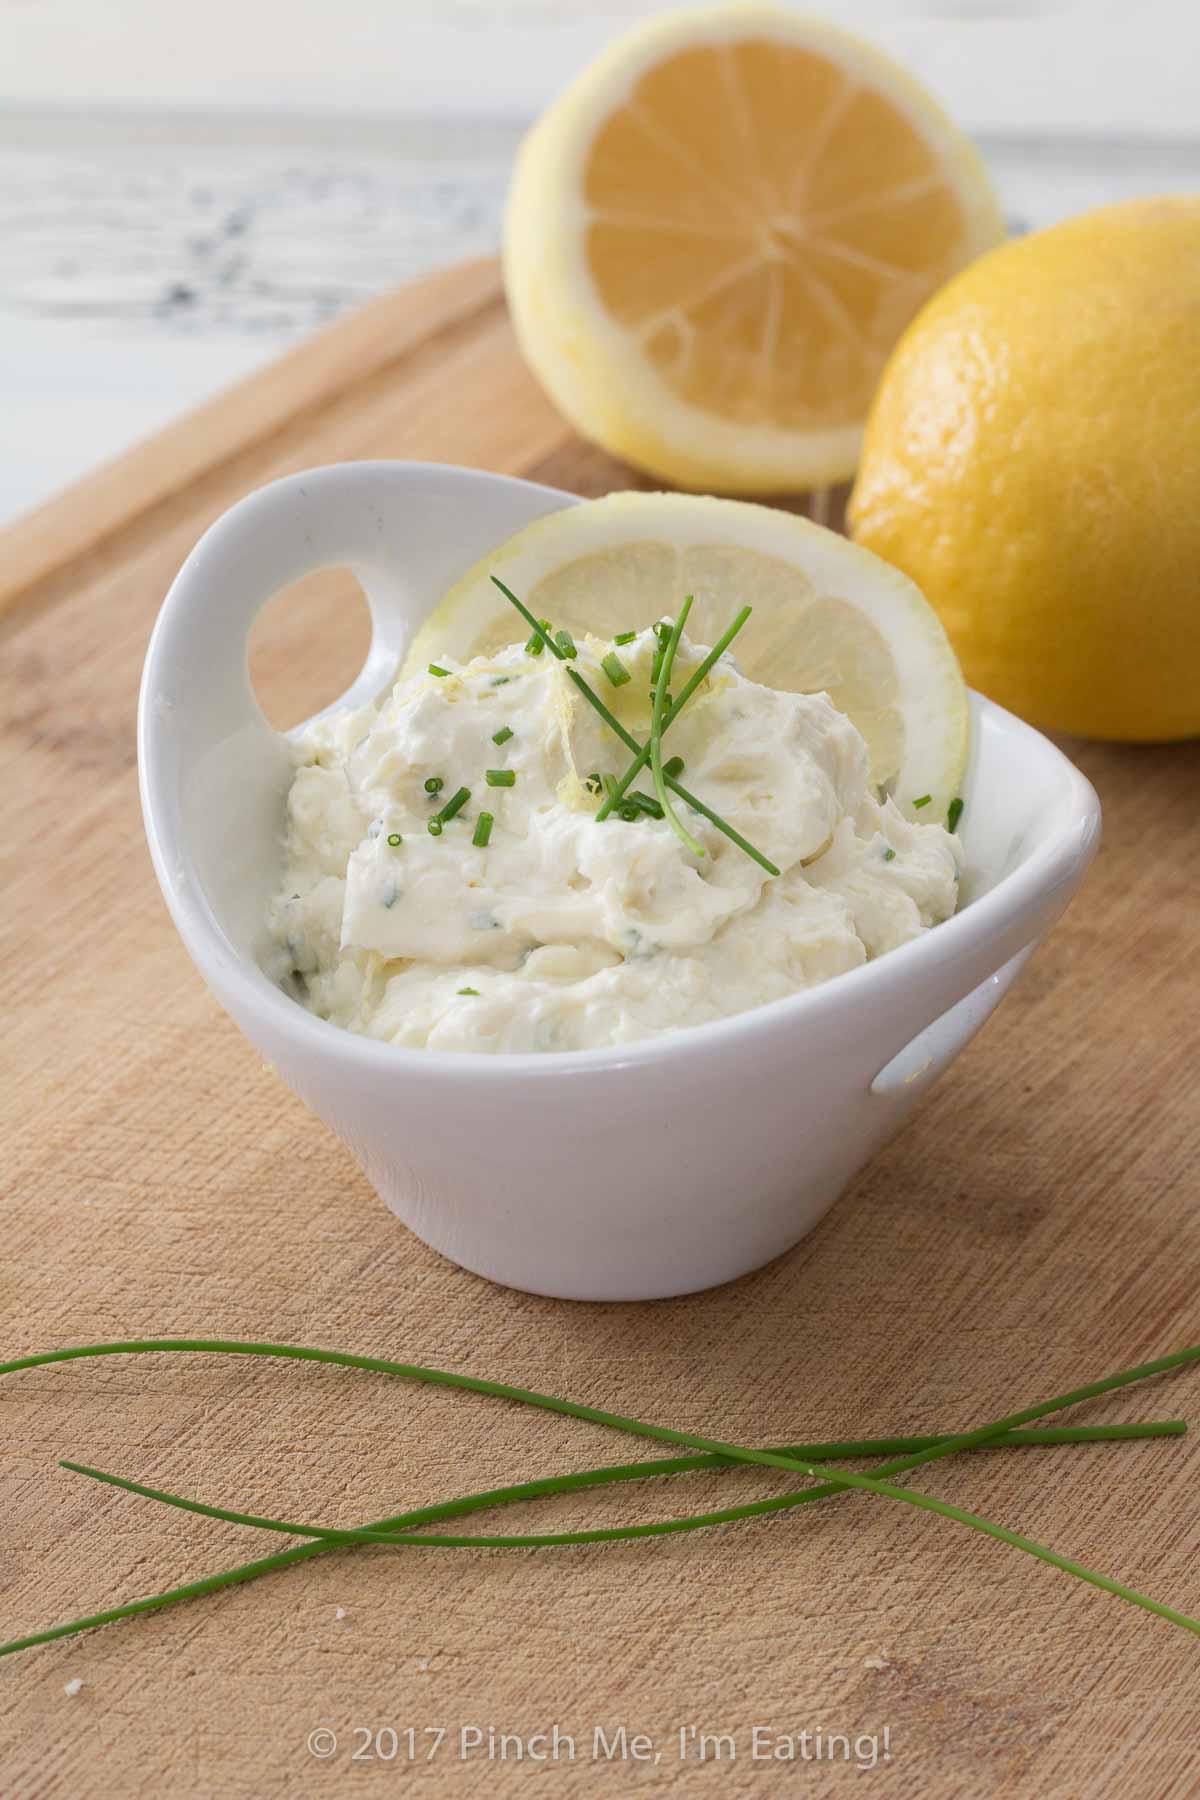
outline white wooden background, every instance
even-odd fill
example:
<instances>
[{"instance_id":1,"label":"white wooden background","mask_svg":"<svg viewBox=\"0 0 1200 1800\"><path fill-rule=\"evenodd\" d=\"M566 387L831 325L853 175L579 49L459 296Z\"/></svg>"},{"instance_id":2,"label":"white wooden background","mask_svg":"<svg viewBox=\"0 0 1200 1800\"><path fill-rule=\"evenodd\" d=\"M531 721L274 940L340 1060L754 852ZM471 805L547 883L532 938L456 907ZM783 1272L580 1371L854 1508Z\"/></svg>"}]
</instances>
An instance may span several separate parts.
<instances>
[{"instance_id":1,"label":"white wooden background","mask_svg":"<svg viewBox=\"0 0 1200 1800\"><path fill-rule=\"evenodd\" d=\"M494 247L510 159L524 123L614 31L657 7L624 0L203 0L0 0L0 520L22 510L351 305L434 264ZM1200 6L1189 0L841 0L830 9L903 57L980 139L1016 228L1029 228L1126 194L1200 188Z\"/></svg>"}]
</instances>

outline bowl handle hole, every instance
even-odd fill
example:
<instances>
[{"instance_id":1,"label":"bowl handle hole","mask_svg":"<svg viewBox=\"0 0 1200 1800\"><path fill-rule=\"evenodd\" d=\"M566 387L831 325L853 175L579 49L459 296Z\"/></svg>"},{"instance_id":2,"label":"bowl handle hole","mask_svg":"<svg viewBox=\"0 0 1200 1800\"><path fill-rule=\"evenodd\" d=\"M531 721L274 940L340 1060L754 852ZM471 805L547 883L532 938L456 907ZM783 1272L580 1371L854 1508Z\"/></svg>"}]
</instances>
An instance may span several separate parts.
<instances>
[{"instance_id":1,"label":"bowl handle hole","mask_svg":"<svg viewBox=\"0 0 1200 1800\"><path fill-rule=\"evenodd\" d=\"M869 1086L872 1094L886 1098L911 1097L930 1086L984 1024L1036 947L1031 943L919 1033L881 1069Z\"/></svg>"},{"instance_id":2,"label":"bowl handle hole","mask_svg":"<svg viewBox=\"0 0 1200 1800\"><path fill-rule=\"evenodd\" d=\"M338 566L309 574L276 593L259 611L249 633L248 664L254 693L269 723L278 730L287 730L338 702L351 688L367 660L372 641L371 615L363 588L351 569Z\"/></svg>"}]
</instances>

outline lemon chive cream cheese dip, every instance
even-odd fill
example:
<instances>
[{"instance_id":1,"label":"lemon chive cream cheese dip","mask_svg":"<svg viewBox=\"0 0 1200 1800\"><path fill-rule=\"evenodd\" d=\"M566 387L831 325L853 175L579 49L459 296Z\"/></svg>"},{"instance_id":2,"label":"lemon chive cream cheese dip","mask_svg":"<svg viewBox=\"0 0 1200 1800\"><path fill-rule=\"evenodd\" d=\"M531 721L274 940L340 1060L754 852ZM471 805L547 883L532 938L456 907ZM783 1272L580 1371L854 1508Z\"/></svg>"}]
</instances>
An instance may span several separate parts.
<instances>
[{"instance_id":1,"label":"lemon chive cream cheese dip","mask_svg":"<svg viewBox=\"0 0 1200 1800\"><path fill-rule=\"evenodd\" d=\"M825 695L777 691L744 678L728 653L715 657L664 624L608 642L535 629L529 640L459 665L449 658L401 682L382 703L323 716L295 738L297 769L288 799L286 878L270 912L278 956L272 972L316 1014L342 1027L404 1046L480 1052L556 1052L626 1043L738 1013L829 979L914 938L954 912L960 853L956 837L875 796L862 735ZM653 737L657 720L659 757L618 793L634 754ZM662 672L686 706L664 691L655 713L653 689Z\"/></svg>"}]
</instances>

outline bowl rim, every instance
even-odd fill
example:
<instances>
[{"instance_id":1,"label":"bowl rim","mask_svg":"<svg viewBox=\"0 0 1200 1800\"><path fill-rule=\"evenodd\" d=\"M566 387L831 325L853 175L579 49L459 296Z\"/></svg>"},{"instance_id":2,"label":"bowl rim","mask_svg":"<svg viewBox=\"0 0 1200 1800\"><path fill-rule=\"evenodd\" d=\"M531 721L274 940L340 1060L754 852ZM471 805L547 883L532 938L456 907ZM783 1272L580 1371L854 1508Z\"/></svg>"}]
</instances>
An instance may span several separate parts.
<instances>
[{"instance_id":1,"label":"bowl rim","mask_svg":"<svg viewBox=\"0 0 1200 1800\"><path fill-rule=\"evenodd\" d=\"M231 942L202 889L180 876L182 839L178 817L158 783L159 735L164 724L151 698L165 642L170 593L158 615L147 650L138 705L138 771L144 827L154 869L170 915L199 972L221 1000L256 1014L310 1054L355 1068L419 1077L481 1078L490 1083L553 1078L676 1063L699 1054L736 1053L747 1040L793 1024L818 1026L831 1012L889 1002L911 984L936 975L950 953L977 949L1081 872L1099 840L1100 804L1092 784L1042 732L970 688L973 743L983 718L1020 737L1063 779L1067 802L1060 826L993 886L942 923L880 957L810 987L739 1012L634 1041L579 1050L532 1052L455 1051L404 1046L358 1033L319 1017L289 996ZM225 513L209 531L214 531L257 494L252 494ZM564 492L536 483L520 483L556 495ZM492 474L492 480L516 484L520 478ZM450 467L417 462L406 466L424 469Z\"/></svg>"}]
</instances>

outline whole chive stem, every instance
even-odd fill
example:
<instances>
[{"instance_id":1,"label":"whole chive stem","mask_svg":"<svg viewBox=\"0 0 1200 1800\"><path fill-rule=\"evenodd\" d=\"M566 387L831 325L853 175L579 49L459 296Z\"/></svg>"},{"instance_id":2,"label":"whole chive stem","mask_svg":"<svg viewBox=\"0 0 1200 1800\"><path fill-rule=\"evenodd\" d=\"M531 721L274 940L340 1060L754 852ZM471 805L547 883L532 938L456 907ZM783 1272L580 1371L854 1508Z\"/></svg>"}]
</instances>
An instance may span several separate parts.
<instances>
[{"instance_id":1,"label":"whole chive stem","mask_svg":"<svg viewBox=\"0 0 1200 1800\"><path fill-rule=\"evenodd\" d=\"M695 670L664 718L663 731L667 730L749 619L752 609L746 605L739 612L733 621ZM650 749L648 743L637 755L617 784L617 800L621 798L649 760ZM673 758L663 767L668 776L678 775L684 767L682 758ZM611 810L614 803L613 799L607 799L596 815L598 820L603 820Z\"/></svg>"},{"instance_id":2,"label":"whole chive stem","mask_svg":"<svg viewBox=\"0 0 1200 1800\"><path fill-rule=\"evenodd\" d=\"M684 626L693 602L693 595L686 595L681 605L664 652L660 678L654 692L650 737L650 762L656 793L668 824L685 847L696 856L704 856L704 848L682 823L672 806L662 764L663 721L667 713L667 692L675 657Z\"/></svg>"},{"instance_id":3,"label":"whole chive stem","mask_svg":"<svg viewBox=\"0 0 1200 1800\"><path fill-rule=\"evenodd\" d=\"M733 843L772 876L779 876L781 871L718 814L679 785L673 777L666 777L667 784L686 804L706 818ZM567 673L588 701L609 726L636 755L649 747L641 745L625 728L576 669L568 668ZM490 579L511 603L544 644L561 661L565 659L546 628L503 581L493 574ZM656 637L662 643L662 630L655 626Z\"/></svg>"},{"instance_id":4,"label":"whole chive stem","mask_svg":"<svg viewBox=\"0 0 1200 1800\"><path fill-rule=\"evenodd\" d=\"M493 1505L560 1493L571 1489L704 1468L729 1468L728 1458L697 1456L622 1465L526 1483L488 1495L482 1493L361 1528L328 1527L251 1514L189 1499L67 1459L60 1459L59 1467L146 1498L207 1517L282 1534L309 1537L331 1548L373 1543L388 1548L538 1548L621 1541L700 1530L793 1508L816 1496L816 1489L799 1490L700 1514L638 1524L550 1533L494 1534L416 1534L410 1525L436 1521L428 1515L453 1516ZM834 1456L890 1454L895 1448L933 1448L946 1442L946 1438L926 1437L780 1448L779 1454L820 1463ZM978 1450L990 1450L1010 1444L1086 1441L1051 1432L1015 1434L974 1446ZM1168 1429L1093 1427L1092 1432L1149 1435L1177 1435ZM1162 1422L1165 1428L1183 1422Z\"/></svg>"},{"instance_id":5,"label":"whole chive stem","mask_svg":"<svg viewBox=\"0 0 1200 1800\"><path fill-rule=\"evenodd\" d=\"M1008 1544L1198 1635L1200 1622L1009 1530L958 1507L881 1480L965 1449L973 1449L1035 1419L1200 1359L1200 1345L1191 1345L1047 1400L972 1431L949 1437L885 1467L875 1479L842 1469L820 1472L813 1458L760 1451L587 1406L577 1402L473 1375L334 1350L206 1337L178 1339L138 1339L40 1352L0 1364L0 1375L100 1355L134 1355L155 1352L202 1352L227 1355L275 1355L309 1363L332 1363L513 1400L669 1444L687 1445L732 1461L831 1477L822 1487L800 1490L791 1505L805 1505L845 1489L861 1489L954 1519ZM159 1595L131 1602L0 1645L0 1656L160 1606L244 1580L321 1552L324 1540L235 1568ZM400 1525L392 1518L368 1530ZM418 1523L409 1513L402 1523Z\"/></svg>"},{"instance_id":6,"label":"whole chive stem","mask_svg":"<svg viewBox=\"0 0 1200 1800\"><path fill-rule=\"evenodd\" d=\"M87 1345L28 1355L0 1365L0 1375L55 1363L110 1355L166 1352L272 1356L361 1368L502 1397L669 1442L699 1442L722 1463L753 1461L794 1468L816 1460L805 1456L782 1462L775 1453L753 1452L702 1440L572 1402L472 1376L347 1353L294 1346L220 1339L142 1339ZM967 1434L941 1439L881 1471L890 1476L958 1450L986 1446L1015 1428L1056 1411L1200 1359L1198 1344L1096 1381ZM0 1656L248 1580L323 1552L328 1546L322 1540L289 1549L149 1597L90 1615L0 1645ZM1024 1541L968 1514L964 1520L1000 1536L1191 1631L1200 1632L1199 1622ZM495 1490L486 1498L444 1503L439 1507L378 1522L368 1529L399 1528L500 1502L501 1494L530 1498L528 1484L521 1490ZM831 1485L803 1490L792 1504L804 1504L829 1495L852 1483L841 1473ZM898 1488L894 1496L915 1504L926 1498ZM648 1465L639 1464L639 1474L648 1472ZM560 1491L557 1485L539 1491Z\"/></svg>"},{"instance_id":7,"label":"whole chive stem","mask_svg":"<svg viewBox=\"0 0 1200 1800\"><path fill-rule=\"evenodd\" d=\"M719 830L772 876L779 876L780 870L722 817L682 786L673 777L664 777L671 790L690 807L705 817ZM567 672L587 700L631 751L640 752L644 747L615 717L577 670L570 668ZM617 785L613 779L613 792Z\"/></svg>"},{"instance_id":8,"label":"whole chive stem","mask_svg":"<svg viewBox=\"0 0 1200 1800\"><path fill-rule=\"evenodd\" d=\"M477 847L488 847L495 816L486 811L481 811L478 816L473 835L472 842Z\"/></svg>"},{"instance_id":9,"label":"whole chive stem","mask_svg":"<svg viewBox=\"0 0 1200 1800\"><path fill-rule=\"evenodd\" d=\"M733 1466L728 1458L700 1455L614 1465L479 1492L375 1522L363 1530L392 1532L499 1506L592 1487ZM319 1539L207 1576L151 1596L73 1620L0 1646L2 1656L246 1582L325 1553L338 1546ZM1116 1440L1183 1434L1184 1421L1161 1421L1146 1424L1016 1430L972 1448L982 1451L1065 1443ZM929 1447L945 1441L944 1435L781 1447L783 1452L815 1460L844 1455L888 1455ZM748 1518L803 1502L779 1495L733 1511ZM688 1525L725 1522L714 1514Z\"/></svg>"},{"instance_id":10,"label":"whole chive stem","mask_svg":"<svg viewBox=\"0 0 1200 1800\"><path fill-rule=\"evenodd\" d=\"M493 583L517 610L530 627L532 635L559 660L564 660L564 654L551 635L548 622L538 620L524 604L502 580L493 574L489 577Z\"/></svg>"}]
</instances>

